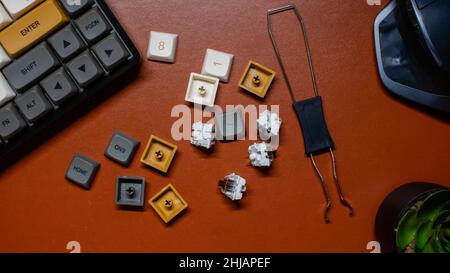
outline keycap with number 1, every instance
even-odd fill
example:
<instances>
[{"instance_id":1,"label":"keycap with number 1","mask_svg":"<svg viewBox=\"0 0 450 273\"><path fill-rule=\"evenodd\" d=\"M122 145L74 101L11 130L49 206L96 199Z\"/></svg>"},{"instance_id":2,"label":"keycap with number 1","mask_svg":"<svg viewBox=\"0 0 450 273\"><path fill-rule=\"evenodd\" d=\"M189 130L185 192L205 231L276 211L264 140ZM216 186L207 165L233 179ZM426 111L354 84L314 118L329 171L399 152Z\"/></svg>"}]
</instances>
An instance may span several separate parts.
<instances>
[{"instance_id":1,"label":"keycap with number 1","mask_svg":"<svg viewBox=\"0 0 450 273\"><path fill-rule=\"evenodd\" d=\"M204 61L202 69L202 74L219 78L223 82L228 82L230 74L232 64L234 56L231 54L211 49L207 49L206 52Z\"/></svg>"}]
</instances>

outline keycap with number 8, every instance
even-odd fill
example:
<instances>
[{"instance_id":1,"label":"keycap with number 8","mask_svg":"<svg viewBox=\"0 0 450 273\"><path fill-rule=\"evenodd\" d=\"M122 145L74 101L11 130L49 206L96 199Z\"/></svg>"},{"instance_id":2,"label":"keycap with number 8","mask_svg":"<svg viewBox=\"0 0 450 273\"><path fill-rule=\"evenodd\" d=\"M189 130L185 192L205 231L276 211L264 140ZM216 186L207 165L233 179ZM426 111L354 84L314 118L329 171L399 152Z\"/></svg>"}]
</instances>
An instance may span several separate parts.
<instances>
[{"instance_id":1,"label":"keycap with number 8","mask_svg":"<svg viewBox=\"0 0 450 273\"><path fill-rule=\"evenodd\" d=\"M178 35L176 34L165 33L161 32L151 31L150 36L149 46L148 50L147 57L150 60L173 63L175 62L175 56L177 45Z\"/></svg>"}]
</instances>

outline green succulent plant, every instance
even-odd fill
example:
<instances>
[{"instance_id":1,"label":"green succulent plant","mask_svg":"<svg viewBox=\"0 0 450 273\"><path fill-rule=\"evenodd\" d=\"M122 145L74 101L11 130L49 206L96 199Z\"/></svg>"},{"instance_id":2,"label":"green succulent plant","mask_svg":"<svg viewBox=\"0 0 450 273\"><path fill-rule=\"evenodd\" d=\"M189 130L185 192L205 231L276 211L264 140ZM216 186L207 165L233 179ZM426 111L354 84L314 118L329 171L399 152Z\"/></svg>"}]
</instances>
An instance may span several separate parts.
<instances>
[{"instance_id":1,"label":"green succulent plant","mask_svg":"<svg viewBox=\"0 0 450 273\"><path fill-rule=\"evenodd\" d=\"M439 190L428 195L408 209L402 217L396 230L396 243L399 250L403 252L426 253L450 253L450 190Z\"/></svg>"}]
</instances>

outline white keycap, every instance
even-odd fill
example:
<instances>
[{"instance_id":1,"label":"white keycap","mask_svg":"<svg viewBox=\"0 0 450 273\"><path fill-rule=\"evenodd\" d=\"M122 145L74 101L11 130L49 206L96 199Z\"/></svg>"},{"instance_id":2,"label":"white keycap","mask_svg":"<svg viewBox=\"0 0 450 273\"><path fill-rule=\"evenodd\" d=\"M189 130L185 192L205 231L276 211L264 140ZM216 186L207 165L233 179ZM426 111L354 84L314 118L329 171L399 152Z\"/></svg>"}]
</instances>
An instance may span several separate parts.
<instances>
[{"instance_id":1,"label":"white keycap","mask_svg":"<svg viewBox=\"0 0 450 273\"><path fill-rule=\"evenodd\" d=\"M45 0L1 0L1 1L11 16L15 19L19 18L21 16L27 12L40 3L44 1Z\"/></svg>"},{"instance_id":2,"label":"white keycap","mask_svg":"<svg viewBox=\"0 0 450 273\"><path fill-rule=\"evenodd\" d=\"M4 74L0 73L0 107L4 105L4 104L12 99L16 96L15 92L13 91L6 79L3 75Z\"/></svg>"},{"instance_id":3,"label":"white keycap","mask_svg":"<svg viewBox=\"0 0 450 273\"><path fill-rule=\"evenodd\" d=\"M178 35L174 34L159 32L151 31L147 57L150 60L161 61L163 62L174 63L175 59L175 55L177 46Z\"/></svg>"},{"instance_id":4,"label":"white keycap","mask_svg":"<svg viewBox=\"0 0 450 273\"><path fill-rule=\"evenodd\" d=\"M230 74L232 64L234 57L234 55L227 53L211 49L207 49L206 52L204 61L201 74L212 76L219 78L222 82L228 82Z\"/></svg>"},{"instance_id":5,"label":"white keycap","mask_svg":"<svg viewBox=\"0 0 450 273\"><path fill-rule=\"evenodd\" d=\"M1 69L11 62L11 60L10 58L2 46L0 44L0 69Z\"/></svg>"},{"instance_id":6,"label":"white keycap","mask_svg":"<svg viewBox=\"0 0 450 273\"><path fill-rule=\"evenodd\" d=\"M219 84L219 79L214 77L207 76L195 73L191 73L188 86L186 93L185 100L197 104L212 107L214 106L216 96Z\"/></svg>"},{"instance_id":7,"label":"white keycap","mask_svg":"<svg viewBox=\"0 0 450 273\"><path fill-rule=\"evenodd\" d=\"M0 7L0 30L4 28L12 22L12 19L5 9L1 4Z\"/></svg>"}]
</instances>

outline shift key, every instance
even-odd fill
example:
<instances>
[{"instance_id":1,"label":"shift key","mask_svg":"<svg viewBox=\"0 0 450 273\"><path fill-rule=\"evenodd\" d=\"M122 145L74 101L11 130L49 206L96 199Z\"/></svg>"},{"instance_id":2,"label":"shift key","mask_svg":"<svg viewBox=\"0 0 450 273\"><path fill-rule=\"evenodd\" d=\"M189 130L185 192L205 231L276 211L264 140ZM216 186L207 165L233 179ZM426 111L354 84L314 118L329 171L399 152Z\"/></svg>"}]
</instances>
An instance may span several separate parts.
<instances>
[{"instance_id":1,"label":"shift key","mask_svg":"<svg viewBox=\"0 0 450 273\"><path fill-rule=\"evenodd\" d=\"M22 54L26 50L43 39L50 33L54 31L63 25L68 21L68 18L56 0L48 0L43 3L16 21L0 32L0 43L11 57L16 58Z\"/></svg>"},{"instance_id":2,"label":"shift key","mask_svg":"<svg viewBox=\"0 0 450 273\"><path fill-rule=\"evenodd\" d=\"M25 91L30 86L39 80L45 75L59 66L59 62L50 50L48 45L44 42L43 42L28 52L3 70L4 75L12 87L19 92Z\"/></svg>"}]
</instances>

